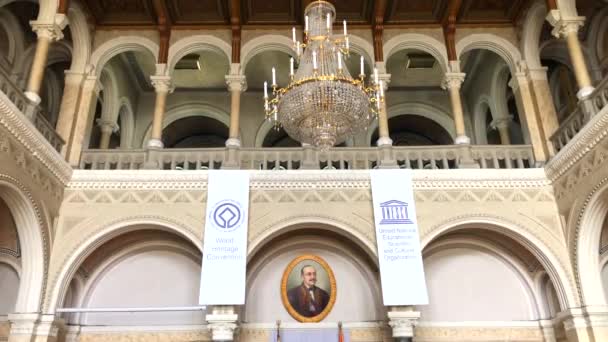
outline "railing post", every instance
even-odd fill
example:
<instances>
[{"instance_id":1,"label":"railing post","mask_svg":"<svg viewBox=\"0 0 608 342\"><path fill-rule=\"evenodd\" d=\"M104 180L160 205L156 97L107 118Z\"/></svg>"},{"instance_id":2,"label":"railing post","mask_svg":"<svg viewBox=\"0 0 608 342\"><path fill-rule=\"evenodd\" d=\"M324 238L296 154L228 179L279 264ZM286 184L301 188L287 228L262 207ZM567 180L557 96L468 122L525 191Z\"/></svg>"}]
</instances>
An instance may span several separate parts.
<instances>
[{"instance_id":1,"label":"railing post","mask_svg":"<svg viewBox=\"0 0 608 342\"><path fill-rule=\"evenodd\" d=\"M225 156L225 158L222 164L221 168L224 169L229 169L236 170L240 169L240 147L232 145L228 145L226 149Z\"/></svg>"},{"instance_id":2,"label":"railing post","mask_svg":"<svg viewBox=\"0 0 608 342\"><path fill-rule=\"evenodd\" d=\"M160 148L153 148L149 147L146 151L145 156L145 160L142 166L142 169L147 169L151 170L158 169L162 169L162 164L160 156Z\"/></svg>"},{"instance_id":3,"label":"railing post","mask_svg":"<svg viewBox=\"0 0 608 342\"><path fill-rule=\"evenodd\" d=\"M460 144L459 147L461 151L461 153L460 157L458 161L458 168L465 169L476 169L480 168L480 165L474 160L471 145L464 144Z\"/></svg>"},{"instance_id":4,"label":"railing post","mask_svg":"<svg viewBox=\"0 0 608 342\"><path fill-rule=\"evenodd\" d=\"M318 155L316 150L312 145L303 143L302 146L303 156L301 164L301 169L308 170L312 170L319 169Z\"/></svg>"},{"instance_id":5,"label":"railing post","mask_svg":"<svg viewBox=\"0 0 608 342\"><path fill-rule=\"evenodd\" d=\"M593 96L588 96L588 97L581 99L578 104L580 109L583 114L583 126L590 121L592 117L596 115L597 113L596 109L593 103ZM581 128L582 130L582 125Z\"/></svg>"},{"instance_id":6,"label":"railing post","mask_svg":"<svg viewBox=\"0 0 608 342\"><path fill-rule=\"evenodd\" d=\"M392 145L379 145L380 156L380 160L378 166L381 169L390 169L399 168L398 164L394 157L394 154Z\"/></svg>"}]
</instances>

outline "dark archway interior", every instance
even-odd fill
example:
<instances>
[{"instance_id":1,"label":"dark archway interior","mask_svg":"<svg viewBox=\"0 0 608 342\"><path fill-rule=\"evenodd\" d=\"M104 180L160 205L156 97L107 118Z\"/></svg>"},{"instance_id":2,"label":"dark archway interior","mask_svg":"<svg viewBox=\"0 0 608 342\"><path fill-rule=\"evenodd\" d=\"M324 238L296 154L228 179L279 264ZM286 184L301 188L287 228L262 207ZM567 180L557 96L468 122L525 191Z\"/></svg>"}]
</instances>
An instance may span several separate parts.
<instances>
[{"instance_id":1,"label":"dark archway interior","mask_svg":"<svg viewBox=\"0 0 608 342\"><path fill-rule=\"evenodd\" d=\"M207 117L197 116L193 116L181 119L172 123L163 130L162 140L167 148L205 148L224 147L225 143L228 138L228 127L221 122Z\"/></svg>"},{"instance_id":2,"label":"dark archway interior","mask_svg":"<svg viewBox=\"0 0 608 342\"><path fill-rule=\"evenodd\" d=\"M442 126L430 119L416 115L401 115L388 119L389 131L390 137L393 141L393 146L415 146L438 145L448 145L453 143L452 137ZM379 137L378 129L376 129L372 135L371 144L375 144Z\"/></svg>"}]
</instances>

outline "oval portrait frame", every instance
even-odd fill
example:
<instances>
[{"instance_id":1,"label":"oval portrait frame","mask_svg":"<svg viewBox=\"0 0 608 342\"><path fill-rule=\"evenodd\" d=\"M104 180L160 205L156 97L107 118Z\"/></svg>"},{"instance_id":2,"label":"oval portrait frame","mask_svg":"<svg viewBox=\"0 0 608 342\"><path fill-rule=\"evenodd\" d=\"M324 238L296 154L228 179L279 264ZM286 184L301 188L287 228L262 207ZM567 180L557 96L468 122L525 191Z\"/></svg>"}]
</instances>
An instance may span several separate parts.
<instances>
[{"instance_id":1,"label":"oval portrait frame","mask_svg":"<svg viewBox=\"0 0 608 342\"><path fill-rule=\"evenodd\" d=\"M332 310L336 300L337 294L336 280L332 270L326 261L317 255L308 254L306 255L301 255L290 262L283 273L281 284L281 297L284 306L290 315L299 322L310 323L314 323L322 321ZM301 262L307 260L311 260L316 262L323 267L329 278L330 288L330 297L327 305L321 313L312 317L308 317L301 315L294 309L289 301L287 293L287 284L289 276L297 265Z\"/></svg>"}]
</instances>

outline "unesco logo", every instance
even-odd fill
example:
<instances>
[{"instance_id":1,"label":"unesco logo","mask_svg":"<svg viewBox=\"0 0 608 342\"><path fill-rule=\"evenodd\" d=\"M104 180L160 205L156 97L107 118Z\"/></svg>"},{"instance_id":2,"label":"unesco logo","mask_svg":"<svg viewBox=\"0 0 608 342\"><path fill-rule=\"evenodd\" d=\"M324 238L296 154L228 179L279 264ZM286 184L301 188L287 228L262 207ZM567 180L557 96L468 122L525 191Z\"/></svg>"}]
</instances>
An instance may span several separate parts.
<instances>
[{"instance_id":1,"label":"unesco logo","mask_svg":"<svg viewBox=\"0 0 608 342\"><path fill-rule=\"evenodd\" d=\"M234 230L238 228L242 223L244 218L242 214L242 210L240 205L238 202L230 200L224 200L216 204L210 214L211 217L209 218L214 224L218 230L225 232L229 232Z\"/></svg>"}]
</instances>

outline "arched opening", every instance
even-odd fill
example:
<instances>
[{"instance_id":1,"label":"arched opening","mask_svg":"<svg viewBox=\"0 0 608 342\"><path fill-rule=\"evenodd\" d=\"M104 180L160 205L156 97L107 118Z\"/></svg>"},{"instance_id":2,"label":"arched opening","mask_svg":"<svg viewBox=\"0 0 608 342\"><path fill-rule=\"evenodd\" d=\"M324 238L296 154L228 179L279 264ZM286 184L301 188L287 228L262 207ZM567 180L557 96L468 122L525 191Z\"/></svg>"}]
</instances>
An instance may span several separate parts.
<instances>
[{"instance_id":1,"label":"arched opening","mask_svg":"<svg viewBox=\"0 0 608 342\"><path fill-rule=\"evenodd\" d=\"M386 99L388 108L398 106L403 103L415 103L419 106L425 106L429 108L434 108L435 115L444 116L447 121L451 120L450 115L451 109L448 96L440 87L445 73L440 62L430 53L418 49L406 48L392 53L386 63L386 72L391 75L389 90L386 95ZM422 116L417 113L397 112L389 112L389 133L394 146L432 145L451 144L453 140L450 133L446 131L444 127L430 118ZM377 127L371 134L371 141L365 143L374 146L379 137Z\"/></svg>"},{"instance_id":2,"label":"arched opening","mask_svg":"<svg viewBox=\"0 0 608 342\"><path fill-rule=\"evenodd\" d=\"M174 121L163 129L163 141L166 148L220 148L225 146L225 142L228 137L228 127L218 120L203 116L190 116Z\"/></svg>"},{"instance_id":3,"label":"arched opening","mask_svg":"<svg viewBox=\"0 0 608 342\"><path fill-rule=\"evenodd\" d=\"M200 283L201 253L199 248L177 234L158 229L153 226L141 225L135 230L121 234L105 242L84 257L71 281L63 301L63 307L102 308L128 308L197 306ZM181 312L145 312L127 313L123 312L103 313L80 313L64 315L68 325L93 326L99 325L116 326L185 325L201 325L204 321L204 311L183 311Z\"/></svg>"},{"instance_id":4,"label":"arched opening","mask_svg":"<svg viewBox=\"0 0 608 342\"><path fill-rule=\"evenodd\" d=\"M537 327L541 336L545 327L538 328L538 320L551 320L561 311L558 296L554 285L540 259L531 251L518 241L495 230L473 225L452 230L437 237L425 246L423 253L430 305L417 308L421 311L421 326L422 330L440 327L452 327L463 326L467 324L462 322L478 322L483 326L508 327L526 329ZM563 327L557 324L551 328L563 332Z\"/></svg>"},{"instance_id":5,"label":"arched opening","mask_svg":"<svg viewBox=\"0 0 608 342\"><path fill-rule=\"evenodd\" d=\"M520 120L522 110L513 89L515 81L511 69L506 60L494 51L482 49L472 49L463 53L460 58L462 71L467 75L461 89L461 94L465 108L475 108L480 103L485 103L484 107L476 109L476 115L481 115L483 120L475 119L476 125L483 125L483 127L476 127L478 140L480 136L490 144L500 144L504 145L523 144L529 141L529 135L526 122Z\"/></svg>"},{"instance_id":6,"label":"arched opening","mask_svg":"<svg viewBox=\"0 0 608 342\"><path fill-rule=\"evenodd\" d=\"M263 323L273 323L278 319L288 324L296 321L281 300L281 279L288 264L297 257L305 255L319 256L326 261L334 274L337 288L335 304L323 322L371 322L383 319L385 314L382 304L377 265L360 246L342 235L325 229L300 227L287 233L278 234L258 245L256 251L250 255L247 268L247 289L246 304L241 315L246 323L256 324ZM300 286L300 281L296 279L292 287ZM308 227L315 227L311 223Z\"/></svg>"},{"instance_id":7,"label":"arched opening","mask_svg":"<svg viewBox=\"0 0 608 342\"><path fill-rule=\"evenodd\" d=\"M388 122L390 130L389 131L390 137L393 141L393 146L419 146L442 145L452 144L452 136L439 124L430 119L416 115L403 114L390 118ZM377 142L379 135L377 127L371 137L370 146Z\"/></svg>"}]
</instances>

